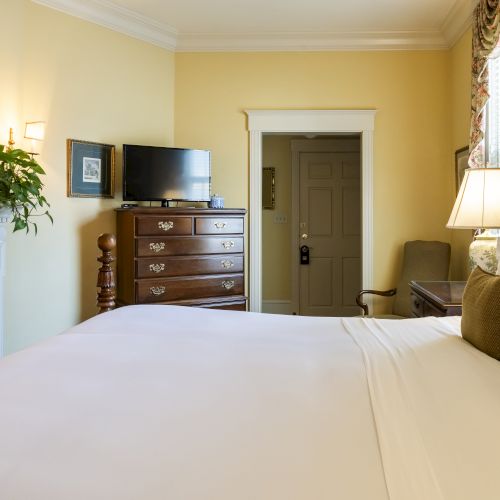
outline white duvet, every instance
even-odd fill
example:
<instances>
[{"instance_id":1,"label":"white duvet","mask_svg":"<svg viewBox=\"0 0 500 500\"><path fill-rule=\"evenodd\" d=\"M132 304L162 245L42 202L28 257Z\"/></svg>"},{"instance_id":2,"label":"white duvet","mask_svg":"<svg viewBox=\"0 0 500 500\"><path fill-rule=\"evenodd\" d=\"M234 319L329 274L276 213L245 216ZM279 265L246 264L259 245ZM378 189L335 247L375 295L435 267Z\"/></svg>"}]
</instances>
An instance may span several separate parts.
<instances>
[{"instance_id":1,"label":"white duvet","mask_svg":"<svg viewBox=\"0 0 500 500\"><path fill-rule=\"evenodd\" d=\"M277 316L165 306L132 306L101 315L41 344L0 361L0 500L287 500L484 500L500 498L500 363L480 353L459 337L459 319L376 320Z\"/></svg>"}]
</instances>

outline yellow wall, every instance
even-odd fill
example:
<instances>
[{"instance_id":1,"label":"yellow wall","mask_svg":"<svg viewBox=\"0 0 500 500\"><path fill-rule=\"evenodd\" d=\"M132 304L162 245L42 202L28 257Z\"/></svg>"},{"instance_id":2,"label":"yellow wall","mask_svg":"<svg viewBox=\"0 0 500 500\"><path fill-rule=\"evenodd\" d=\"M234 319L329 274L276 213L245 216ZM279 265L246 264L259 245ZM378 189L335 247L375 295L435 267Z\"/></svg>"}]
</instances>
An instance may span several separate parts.
<instances>
[{"instance_id":1,"label":"yellow wall","mask_svg":"<svg viewBox=\"0 0 500 500\"><path fill-rule=\"evenodd\" d=\"M467 146L469 142L470 120L471 85L471 62L472 40L471 30L468 30L450 51L450 90L451 106L450 123L452 135L450 156L451 160L451 175L455 178L455 168L454 151L462 147ZM467 262L468 258L468 248L472 239L472 230L452 230L452 261L451 278L458 280L465 280L468 274Z\"/></svg>"},{"instance_id":2,"label":"yellow wall","mask_svg":"<svg viewBox=\"0 0 500 500\"><path fill-rule=\"evenodd\" d=\"M47 171L45 192L55 220L53 228L47 220L40 221L39 236L17 233L9 236L8 241L5 312L6 316L6 351L13 351L48 336L53 335L95 313L96 238L101 232L114 231L114 209L121 201L121 144L127 142L168 145L173 143L173 110L174 58L170 52L25 0L7 0L2 3L2 15L9 12L8 21L3 23L1 34L0 55L3 65L0 116L1 142L5 142L7 125L15 126L18 145L22 146L23 123L28 120L43 120L47 122L46 139L42 145L40 161ZM73 138L117 145L117 192L114 200L66 198L66 138ZM13 58L17 58L19 71L5 72L5 61ZM4 93L5 85L18 91L18 95Z\"/></svg>"},{"instance_id":3,"label":"yellow wall","mask_svg":"<svg viewBox=\"0 0 500 500\"><path fill-rule=\"evenodd\" d=\"M274 210L264 209L262 213L263 272L263 300L291 300L291 216L291 140L297 136L268 135L263 138L263 166L276 168L276 202ZM273 218L277 215L287 216L287 224L275 224Z\"/></svg>"},{"instance_id":4,"label":"yellow wall","mask_svg":"<svg viewBox=\"0 0 500 500\"><path fill-rule=\"evenodd\" d=\"M177 146L201 146L213 150L213 181L215 190L225 196L227 206L248 206L248 136L243 109L318 108L330 109L355 108L376 108L374 183L374 285L378 288L393 286L400 264L401 246L404 241L417 238L449 241L451 232L445 229L452 199L453 181L449 167L450 138L448 53L444 51L414 52L235 53L176 53L175 132Z\"/></svg>"}]
</instances>

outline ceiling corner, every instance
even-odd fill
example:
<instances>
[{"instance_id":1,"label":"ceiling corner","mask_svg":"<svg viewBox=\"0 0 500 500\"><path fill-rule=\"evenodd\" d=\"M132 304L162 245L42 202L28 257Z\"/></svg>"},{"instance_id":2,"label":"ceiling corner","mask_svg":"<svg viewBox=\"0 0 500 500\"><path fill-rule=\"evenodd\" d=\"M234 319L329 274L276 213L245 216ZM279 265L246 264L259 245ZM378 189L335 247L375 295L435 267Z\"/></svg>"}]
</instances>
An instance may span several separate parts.
<instances>
[{"instance_id":1,"label":"ceiling corner","mask_svg":"<svg viewBox=\"0 0 500 500\"><path fill-rule=\"evenodd\" d=\"M441 27L441 30L450 48L454 45L470 26L472 21L472 14L474 9L478 2L478 0L456 0L456 1L447 16Z\"/></svg>"},{"instance_id":2,"label":"ceiling corner","mask_svg":"<svg viewBox=\"0 0 500 500\"><path fill-rule=\"evenodd\" d=\"M169 50L175 50L177 43L177 31L173 28L127 9L118 6L107 0L32 0L32 2L48 7L127 35Z\"/></svg>"}]
</instances>

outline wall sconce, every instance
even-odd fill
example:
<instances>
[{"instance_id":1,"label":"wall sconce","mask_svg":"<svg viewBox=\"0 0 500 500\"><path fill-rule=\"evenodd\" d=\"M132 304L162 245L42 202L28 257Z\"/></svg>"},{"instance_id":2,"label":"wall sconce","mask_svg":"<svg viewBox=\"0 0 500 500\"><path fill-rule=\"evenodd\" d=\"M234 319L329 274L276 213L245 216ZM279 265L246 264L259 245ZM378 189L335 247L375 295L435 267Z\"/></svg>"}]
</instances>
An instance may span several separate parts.
<instances>
[{"instance_id":1,"label":"wall sconce","mask_svg":"<svg viewBox=\"0 0 500 500\"><path fill-rule=\"evenodd\" d=\"M28 139L41 141L44 140L45 132L45 122L41 121L36 122L26 122L25 133L24 137Z\"/></svg>"},{"instance_id":2,"label":"wall sconce","mask_svg":"<svg viewBox=\"0 0 500 500\"><path fill-rule=\"evenodd\" d=\"M41 121L34 122L26 122L25 131L24 137L31 140L31 154L34 155L39 154L34 152L34 141L43 141L45 136L45 122Z\"/></svg>"}]
</instances>

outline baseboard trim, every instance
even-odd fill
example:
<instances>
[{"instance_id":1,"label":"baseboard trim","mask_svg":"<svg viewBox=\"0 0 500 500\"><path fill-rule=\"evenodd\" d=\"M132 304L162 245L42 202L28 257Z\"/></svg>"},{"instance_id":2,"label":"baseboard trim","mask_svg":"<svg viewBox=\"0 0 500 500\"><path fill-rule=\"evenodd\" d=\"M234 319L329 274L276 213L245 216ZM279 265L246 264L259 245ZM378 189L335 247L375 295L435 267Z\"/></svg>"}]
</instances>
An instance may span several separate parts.
<instances>
[{"instance_id":1,"label":"baseboard trim","mask_svg":"<svg viewBox=\"0 0 500 500\"><path fill-rule=\"evenodd\" d=\"M292 315L293 311L292 310L292 304L290 300L262 300L262 313L277 314Z\"/></svg>"}]
</instances>

